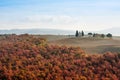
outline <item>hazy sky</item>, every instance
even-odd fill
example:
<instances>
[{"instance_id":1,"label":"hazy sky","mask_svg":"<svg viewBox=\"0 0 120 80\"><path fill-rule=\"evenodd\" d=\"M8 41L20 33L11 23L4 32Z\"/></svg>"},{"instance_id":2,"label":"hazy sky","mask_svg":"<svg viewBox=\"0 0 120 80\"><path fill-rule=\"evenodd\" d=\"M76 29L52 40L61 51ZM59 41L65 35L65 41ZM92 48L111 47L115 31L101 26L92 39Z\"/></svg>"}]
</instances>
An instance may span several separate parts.
<instances>
[{"instance_id":1,"label":"hazy sky","mask_svg":"<svg viewBox=\"0 0 120 80\"><path fill-rule=\"evenodd\" d=\"M78 29L87 30L100 30L109 28L114 27L120 27L120 0L0 0L0 29L6 29L29 28L44 28L61 29L65 29L74 30Z\"/></svg>"}]
</instances>

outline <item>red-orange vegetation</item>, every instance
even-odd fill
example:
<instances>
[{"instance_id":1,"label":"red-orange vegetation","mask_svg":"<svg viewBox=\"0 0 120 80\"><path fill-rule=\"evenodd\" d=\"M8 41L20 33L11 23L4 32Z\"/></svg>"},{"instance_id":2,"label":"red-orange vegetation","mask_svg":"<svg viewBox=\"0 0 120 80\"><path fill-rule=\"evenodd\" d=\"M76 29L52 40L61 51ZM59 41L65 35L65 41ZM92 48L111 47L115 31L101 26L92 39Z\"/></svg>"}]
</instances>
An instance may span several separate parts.
<instances>
[{"instance_id":1,"label":"red-orange vegetation","mask_svg":"<svg viewBox=\"0 0 120 80\"><path fill-rule=\"evenodd\" d=\"M114 53L114 54L110 52L104 54L98 55L91 55L85 54L85 52L78 47L69 47L63 46L47 45L45 39L39 38L33 37L35 36L24 34L26 35L13 35L5 36L4 38L0 39L0 80L120 80L120 54L118 53Z\"/></svg>"}]
</instances>

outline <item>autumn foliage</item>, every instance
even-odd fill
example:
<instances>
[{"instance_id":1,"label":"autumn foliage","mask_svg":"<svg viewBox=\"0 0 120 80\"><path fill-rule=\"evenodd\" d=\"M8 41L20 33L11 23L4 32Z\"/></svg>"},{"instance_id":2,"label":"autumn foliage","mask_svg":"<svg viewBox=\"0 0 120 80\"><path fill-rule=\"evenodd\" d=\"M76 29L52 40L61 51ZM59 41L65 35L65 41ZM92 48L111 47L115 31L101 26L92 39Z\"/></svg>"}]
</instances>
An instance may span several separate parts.
<instances>
[{"instance_id":1,"label":"autumn foliage","mask_svg":"<svg viewBox=\"0 0 120 80\"><path fill-rule=\"evenodd\" d=\"M41 38L30 35L25 34L23 35L12 35L6 36L0 39L0 80L120 80L120 54L118 53L114 53L114 54L110 52L104 54L98 55L91 55L85 54L85 52L78 47L55 46L46 44L46 40Z\"/></svg>"}]
</instances>

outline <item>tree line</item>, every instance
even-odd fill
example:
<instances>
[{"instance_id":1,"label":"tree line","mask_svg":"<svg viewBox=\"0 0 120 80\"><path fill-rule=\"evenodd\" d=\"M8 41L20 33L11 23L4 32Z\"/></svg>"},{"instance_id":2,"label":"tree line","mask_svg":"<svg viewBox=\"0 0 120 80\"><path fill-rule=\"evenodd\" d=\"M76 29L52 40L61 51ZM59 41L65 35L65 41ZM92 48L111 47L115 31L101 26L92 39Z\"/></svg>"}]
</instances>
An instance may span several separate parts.
<instances>
[{"instance_id":1,"label":"tree line","mask_svg":"<svg viewBox=\"0 0 120 80\"><path fill-rule=\"evenodd\" d=\"M89 32L87 35L87 36L92 37L97 37L106 38L104 37L112 38L112 34L111 33L103 34L95 33ZM77 30L76 31L75 36L77 37L81 37L85 36L85 34L83 30L81 32Z\"/></svg>"},{"instance_id":2,"label":"tree line","mask_svg":"<svg viewBox=\"0 0 120 80\"><path fill-rule=\"evenodd\" d=\"M83 36L84 36L84 31L82 30L81 32L77 30L76 31L75 35L76 37Z\"/></svg>"}]
</instances>

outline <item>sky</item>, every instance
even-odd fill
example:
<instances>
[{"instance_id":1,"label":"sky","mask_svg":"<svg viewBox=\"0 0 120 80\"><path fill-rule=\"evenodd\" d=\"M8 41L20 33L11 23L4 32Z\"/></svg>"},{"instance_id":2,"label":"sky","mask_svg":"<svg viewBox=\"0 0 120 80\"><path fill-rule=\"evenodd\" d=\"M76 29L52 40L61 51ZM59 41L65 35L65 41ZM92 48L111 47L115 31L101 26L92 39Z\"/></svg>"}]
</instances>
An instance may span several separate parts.
<instances>
[{"instance_id":1,"label":"sky","mask_svg":"<svg viewBox=\"0 0 120 80\"><path fill-rule=\"evenodd\" d=\"M39 28L56 29L71 30L75 30L80 29L78 30L95 31L102 30L116 27L120 27L120 0L0 0L0 29L24 29Z\"/></svg>"}]
</instances>

